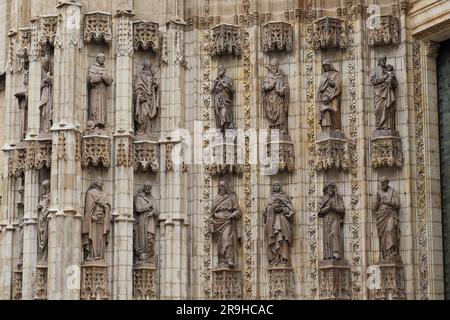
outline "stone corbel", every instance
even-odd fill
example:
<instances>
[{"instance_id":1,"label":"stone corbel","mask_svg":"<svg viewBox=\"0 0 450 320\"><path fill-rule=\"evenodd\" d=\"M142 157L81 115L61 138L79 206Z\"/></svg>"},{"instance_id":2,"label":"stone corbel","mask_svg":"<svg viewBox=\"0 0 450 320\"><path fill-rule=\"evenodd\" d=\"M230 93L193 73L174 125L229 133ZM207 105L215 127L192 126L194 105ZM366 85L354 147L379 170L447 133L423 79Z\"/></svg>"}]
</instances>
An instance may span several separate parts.
<instances>
[{"instance_id":1,"label":"stone corbel","mask_svg":"<svg viewBox=\"0 0 450 320\"><path fill-rule=\"evenodd\" d=\"M316 49L345 48L347 45L347 38L343 20L336 18L325 16L325 17L315 20L314 23L312 39L313 48Z\"/></svg>"},{"instance_id":2,"label":"stone corbel","mask_svg":"<svg viewBox=\"0 0 450 320\"><path fill-rule=\"evenodd\" d=\"M239 56L242 50L241 45L241 29L239 26L228 24L219 24L212 28L211 29L211 39L208 50L211 56L232 55Z\"/></svg>"},{"instance_id":3,"label":"stone corbel","mask_svg":"<svg viewBox=\"0 0 450 320\"><path fill-rule=\"evenodd\" d=\"M84 16L84 42L103 42L110 46L112 39L112 18L111 14L103 12L96 11L94 12L86 13Z\"/></svg>"},{"instance_id":4,"label":"stone corbel","mask_svg":"<svg viewBox=\"0 0 450 320\"><path fill-rule=\"evenodd\" d=\"M382 15L374 18L374 25L368 26L368 44L373 47L376 46L394 44L399 44L399 37L400 27L398 18L390 15Z\"/></svg>"},{"instance_id":5,"label":"stone corbel","mask_svg":"<svg viewBox=\"0 0 450 320\"><path fill-rule=\"evenodd\" d=\"M14 146L13 147L12 151L9 152L8 165L8 174L10 177L15 176L13 177L18 177L22 175L25 171L27 168L26 169L27 157L27 147L25 143L21 142Z\"/></svg>"},{"instance_id":6,"label":"stone corbel","mask_svg":"<svg viewBox=\"0 0 450 320\"><path fill-rule=\"evenodd\" d=\"M284 51L288 52L292 51L293 45L293 29L291 24L284 22L268 22L262 26L262 48L263 52L271 52Z\"/></svg>"},{"instance_id":7,"label":"stone corbel","mask_svg":"<svg viewBox=\"0 0 450 320\"><path fill-rule=\"evenodd\" d=\"M135 51L141 50L146 51L148 50L154 53L158 53L160 50L160 38L159 25L157 22L142 20L133 22L133 28L134 32L133 37L133 46Z\"/></svg>"}]
</instances>

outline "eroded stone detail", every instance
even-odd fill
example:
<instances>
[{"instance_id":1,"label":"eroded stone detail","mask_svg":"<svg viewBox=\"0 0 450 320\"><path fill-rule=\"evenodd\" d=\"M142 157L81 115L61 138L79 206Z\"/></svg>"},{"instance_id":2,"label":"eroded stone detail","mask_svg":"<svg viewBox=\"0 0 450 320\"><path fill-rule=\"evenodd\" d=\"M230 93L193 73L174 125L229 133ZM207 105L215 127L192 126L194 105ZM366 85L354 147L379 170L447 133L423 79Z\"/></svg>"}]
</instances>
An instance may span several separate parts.
<instances>
[{"instance_id":1,"label":"eroded stone detail","mask_svg":"<svg viewBox=\"0 0 450 320\"><path fill-rule=\"evenodd\" d=\"M377 265L380 269L380 288L376 289L375 296L376 299L385 300L402 300L406 299L405 286L405 274L403 265L401 261L394 261L390 263L380 263Z\"/></svg>"},{"instance_id":2,"label":"eroded stone detail","mask_svg":"<svg viewBox=\"0 0 450 320\"><path fill-rule=\"evenodd\" d=\"M241 34L240 27L234 25L226 24L219 24L211 29L211 40L208 48L210 56L231 55L241 55Z\"/></svg>"},{"instance_id":3,"label":"eroded stone detail","mask_svg":"<svg viewBox=\"0 0 450 320\"><path fill-rule=\"evenodd\" d=\"M269 299L274 300L280 300L295 299L295 281L294 272L293 268L285 267L270 267L268 271L269 273Z\"/></svg>"},{"instance_id":4,"label":"eroded stone detail","mask_svg":"<svg viewBox=\"0 0 450 320\"><path fill-rule=\"evenodd\" d=\"M377 130L373 132L371 142L371 154L372 166L373 168L390 167L402 167L404 159L403 157L402 142L400 137L398 131L392 130Z\"/></svg>"},{"instance_id":5,"label":"eroded stone detail","mask_svg":"<svg viewBox=\"0 0 450 320\"><path fill-rule=\"evenodd\" d=\"M13 273L12 293L12 300L22 300L22 283L23 275L22 270L15 270Z\"/></svg>"},{"instance_id":6,"label":"eroded stone detail","mask_svg":"<svg viewBox=\"0 0 450 320\"><path fill-rule=\"evenodd\" d=\"M41 16L39 20L40 20L39 29L39 43L41 47L54 46L56 36L57 24L57 16L53 15L50 15L46 16Z\"/></svg>"},{"instance_id":7,"label":"eroded stone detail","mask_svg":"<svg viewBox=\"0 0 450 320\"><path fill-rule=\"evenodd\" d=\"M139 300L154 300L158 299L158 273L156 267L146 266L138 266L133 269L133 295L134 299Z\"/></svg>"},{"instance_id":8,"label":"eroded stone detail","mask_svg":"<svg viewBox=\"0 0 450 320\"><path fill-rule=\"evenodd\" d=\"M94 135L90 136L86 136L82 137L82 167L95 166L102 166L108 168L111 164L111 139L107 136Z\"/></svg>"},{"instance_id":9,"label":"eroded stone detail","mask_svg":"<svg viewBox=\"0 0 450 320\"><path fill-rule=\"evenodd\" d=\"M273 52L282 51L291 52L293 47L293 29L291 24L284 22L268 22L262 26L262 48L263 52Z\"/></svg>"},{"instance_id":10,"label":"eroded stone detail","mask_svg":"<svg viewBox=\"0 0 450 320\"><path fill-rule=\"evenodd\" d=\"M133 39L133 46L135 51L142 50L146 51L149 50L155 53L160 52L160 38L159 25L157 22L141 20L133 22L134 33L133 34L134 38Z\"/></svg>"},{"instance_id":11,"label":"eroded stone detail","mask_svg":"<svg viewBox=\"0 0 450 320\"><path fill-rule=\"evenodd\" d=\"M400 29L399 22L398 18L390 15L381 15L374 18L374 25L370 25L368 28L368 42L369 46L374 46L394 44L399 44L399 33Z\"/></svg>"},{"instance_id":12,"label":"eroded stone detail","mask_svg":"<svg viewBox=\"0 0 450 320\"><path fill-rule=\"evenodd\" d=\"M47 285L48 269L47 265L43 264L36 266L36 270L34 286L35 293L34 298L36 300L46 300L47 298Z\"/></svg>"},{"instance_id":13,"label":"eroded stone detail","mask_svg":"<svg viewBox=\"0 0 450 320\"><path fill-rule=\"evenodd\" d=\"M221 300L234 300L241 299L242 295L242 286L241 271L236 269L217 269L212 271L212 299Z\"/></svg>"},{"instance_id":14,"label":"eroded stone detail","mask_svg":"<svg viewBox=\"0 0 450 320\"><path fill-rule=\"evenodd\" d=\"M312 42L314 49L340 48L345 48L347 45L347 38L343 21L337 18L327 16L314 21L313 37Z\"/></svg>"},{"instance_id":15,"label":"eroded stone detail","mask_svg":"<svg viewBox=\"0 0 450 320\"><path fill-rule=\"evenodd\" d=\"M324 300L346 300L351 299L350 274L350 267L347 261L344 259L338 260L333 259L329 260L322 260L319 264L319 299Z\"/></svg>"},{"instance_id":16,"label":"eroded stone detail","mask_svg":"<svg viewBox=\"0 0 450 320\"><path fill-rule=\"evenodd\" d=\"M109 45L112 40L112 17L110 14L96 11L97 12L86 13L84 16L84 41L87 42L95 41L98 42L104 42Z\"/></svg>"},{"instance_id":17,"label":"eroded stone detail","mask_svg":"<svg viewBox=\"0 0 450 320\"><path fill-rule=\"evenodd\" d=\"M134 141L133 147L134 153L134 163L133 161L135 171L146 171L148 170L152 172L158 172L160 166L159 162L160 158L160 148L158 143L153 141Z\"/></svg>"},{"instance_id":18,"label":"eroded stone detail","mask_svg":"<svg viewBox=\"0 0 450 320\"><path fill-rule=\"evenodd\" d=\"M107 265L103 262L99 262L95 263L91 262L82 265L81 270L81 285L80 300L106 300L109 298L108 285L108 269Z\"/></svg>"},{"instance_id":19,"label":"eroded stone detail","mask_svg":"<svg viewBox=\"0 0 450 320\"><path fill-rule=\"evenodd\" d=\"M330 132L323 132L318 135L318 139L316 142L316 144L315 171L326 171L330 169L344 170L348 170L348 156L346 148L347 140L342 132L338 131L334 131Z\"/></svg>"}]
</instances>

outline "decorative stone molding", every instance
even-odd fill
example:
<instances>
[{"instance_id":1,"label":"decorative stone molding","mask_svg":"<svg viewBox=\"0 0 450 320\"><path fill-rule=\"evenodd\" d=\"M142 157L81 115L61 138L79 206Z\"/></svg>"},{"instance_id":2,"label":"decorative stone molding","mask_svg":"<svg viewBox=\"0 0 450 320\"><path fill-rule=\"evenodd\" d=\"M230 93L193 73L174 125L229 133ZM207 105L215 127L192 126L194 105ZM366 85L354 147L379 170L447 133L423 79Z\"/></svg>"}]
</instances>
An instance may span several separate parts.
<instances>
[{"instance_id":1,"label":"decorative stone molding","mask_svg":"<svg viewBox=\"0 0 450 320\"><path fill-rule=\"evenodd\" d=\"M280 300L295 299L295 281L294 272L293 268L285 267L272 267L268 269L269 275L269 300Z\"/></svg>"},{"instance_id":2,"label":"decorative stone molding","mask_svg":"<svg viewBox=\"0 0 450 320\"><path fill-rule=\"evenodd\" d=\"M30 56L30 61L36 61L41 55L41 47L39 43L39 20L41 20L37 17L30 18L31 28L30 51L29 57Z\"/></svg>"},{"instance_id":3,"label":"decorative stone molding","mask_svg":"<svg viewBox=\"0 0 450 320\"><path fill-rule=\"evenodd\" d=\"M347 300L351 299L350 274L350 267L348 263L345 259L338 260L334 259L322 260L319 264L319 299L324 300Z\"/></svg>"},{"instance_id":4,"label":"decorative stone molding","mask_svg":"<svg viewBox=\"0 0 450 320\"><path fill-rule=\"evenodd\" d=\"M399 35L400 31L399 18L389 15L383 15L374 19L374 20L377 25L368 27L368 42L369 46L376 46L393 44L397 44L400 42Z\"/></svg>"},{"instance_id":5,"label":"decorative stone molding","mask_svg":"<svg viewBox=\"0 0 450 320\"><path fill-rule=\"evenodd\" d=\"M427 57L429 57L435 59L438 57L440 46L440 42L428 41L425 44L425 49Z\"/></svg>"},{"instance_id":6,"label":"decorative stone molding","mask_svg":"<svg viewBox=\"0 0 450 320\"><path fill-rule=\"evenodd\" d=\"M313 33L312 36L312 44L314 49L342 48L345 48L347 45L347 39L345 31L344 22L340 19L327 16L314 21Z\"/></svg>"},{"instance_id":7,"label":"decorative stone molding","mask_svg":"<svg viewBox=\"0 0 450 320\"><path fill-rule=\"evenodd\" d=\"M405 274L403 265L401 264L391 263L393 264L379 264L380 271L381 281L380 289L376 289L376 294L375 298L378 300L406 300L405 287Z\"/></svg>"},{"instance_id":8,"label":"decorative stone molding","mask_svg":"<svg viewBox=\"0 0 450 320\"><path fill-rule=\"evenodd\" d=\"M14 68L15 58L15 38L17 34L17 32L13 30L9 30L11 31L7 34L7 36L9 39L8 47L7 66L7 70L9 73L13 72Z\"/></svg>"},{"instance_id":9,"label":"decorative stone molding","mask_svg":"<svg viewBox=\"0 0 450 320\"><path fill-rule=\"evenodd\" d=\"M34 298L36 300L46 300L47 298L47 286L48 272L48 268L46 264L36 265L36 270L34 286L35 295Z\"/></svg>"},{"instance_id":10,"label":"decorative stone molding","mask_svg":"<svg viewBox=\"0 0 450 320\"><path fill-rule=\"evenodd\" d=\"M239 26L228 24L219 24L211 29L211 39L208 50L211 56L231 55L235 55L237 56L241 54L241 30Z\"/></svg>"},{"instance_id":11,"label":"decorative stone molding","mask_svg":"<svg viewBox=\"0 0 450 320\"><path fill-rule=\"evenodd\" d=\"M18 39L18 43L19 45L17 49L17 55L18 57L23 59L27 59L30 53L31 46L32 28L28 27L26 28L22 28L18 29L18 35L19 35Z\"/></svg>"},{"instance_id":12,"label":"decorative stone molding","mask_svg":"<svg viewBox=\"0 0 450 320\"><path fill-rule=\"evenodd\" d=\"M404 159L403 160L402 142L398 131L394 130L375 130L372 135L371 144L371 159L373 168L390 167L402 167Z\"/></svg>"},{"instance_id":13,"label":"decorative stone molding","mask_svg":"<svg viewBox=\"0 0 450 320\"><path fill-rule=\"evenodd\" d=\"M27 158L27 151L26 144L21 142L9 153L8 166L8 175L17 177L21 175L25 172L26 168Z\"/></svg>"},{"instance_id":14,"label":"decorative stone molding","mask_svg":"<svg viewBox=\"0 0 450 320\"><path fill-rule=\"evenodd\" d=\"M183 148L181 144L183 142L181 141L165 141L164 143L166 147L165 150L165 169L168 173L169 172L174 170L174 165L175 165L173 152L174 146L180 144L180 147ZM182 172L187 172L187 167L183 160L185 159L179 159L182 160L181 167ZM180 152L180 157L184 156L183 155L183 149L181 149Z\"/></svg>"},{"instance_id":15,"label":"decorative stone molding","mask_svg":"<svg viewBox=\"0 0 450 320\"><path fill-rule=\"evenodd\" d=\"M132 137L128 135L115 135L116 150L115 154L116 158L116 167L129 167L133 166L134 162L133 147Z\"/></svg>"},{"instance_id":16,"label":"decorative stone molding","mask_svg":"<svg viewBox=\"0 0 450 320\"><path fill-rule=\"evenodd\" d=\"M108 287L108 266L101 262L91 262L81 265L81 285L80 300L105 300L109 298Z\"/></svg>"},{"instance_id":17,"label":"decorative stone molding","mask_svg":"<svg viewBox=\"0 0 450 320\"><path fill-rule=\"evenodd\" d=\"M267 152L268 162L265 167L267 171L275 173L282 172L293 172L295 168L295 159L294 146L291 139L288 135L283 135L276 140L272 139L266 144Z\"/></svg>"},{"instance_id":18,"label":"decorative stone molding","mask_svg":"<svg viewBox=\"0 0 450 320\"><path fill-rule=\"evenodd\" d=\"M160 166L159 162L160 156L160 147L158 143L153 141L137 141L135 140L133 144L134 156L133 164L135 171L145 171L158 172Z\"/></svg>"},{"instance_id":19,"label":"decorative stone molding","mask_svg":"<svg viewBox=\"0 0 450 320\"><path fill-rule=\"evenodd\" d=\"M26 165L27 169L34 169L38 170L44 168L50 169L51 164L52 142L51 137L49 139L45 139L33 140L27 142Z\"/></svg>"},{"instance_id":20,"label":"decorative stone molding","mask_svg":"<svg viewBox=\"0 0 450 320\"><path fill-rule=\"evenodd\" d=\"M22 284L23 274L22 270L15 270L13 273L12 293L12 300L22 300Z\"/></svg>"},{"instance_id":21,"label":"decorative stone molding","mask_svg":"<svg viewBox=\"0 0 450 320\"><path fill-rule=\"evenodd\" d=\"M212 281L212 299L219 300L236 300L241 299L242 295L242 289L241 270L237 269L216 269L211 273L213 274Z\"/></svg>"},{"instance_id":22,"label":"decorative stone molding","mask_svg":"<svg viewBox=\"0 0 450 320\"><path fill-rule=\"evenodd\" d=\"M136 266L133 270L133 298L137 300L154 300L158 299L158 271L155 266Z\"/></svg>"},{"instance_id":23,"label":"decorative stone molding","mask_svg":"<svg viewBox=\"0 0 450 320\"><path fill-rule=\"evenodd\" d=\"M217 136L212 138L207 148L204 149L205 171L214 176L227 174L242 174L243 170L243 160L242 152L240 152L236 137L222 137L221 133Z\"/></svg>"},{"instance_id":24,"label":"decorative stone molding","mask_svg":"<svg viewBox=\"0 0 450 320\"><path fill-rule=\"evenodd\" d=\"M84 16L84 42L90 42L94 41L97 42L104 42L109 45L112 40L112 18L111 14L97 11L93 12L87 13Z\"/></svg>"},{"instance_id":25,"label":"decorative stone molding","mask_svg":"<svg viewBox=\"0 0 450 320\"><path fill-rule=\"evenodd\" d=\"M316 142L316 144L315 171L326 171L330 169L342 170L346 170L348 167L348 157L346 147L347 140L343 132L338 131L334 131L330 132L324 132L318 135L318 139Z\"/></svg>"},{"instance_id":26,"label":"decorative stone molding","mask_svg":"<svg viewBox=\"0 0 450 320\"><path fill-rule=\"evenodd\" d=\"M134 28L133 37L133 46L135 51L142 50L146 51L149 50L155 53L160 52L160 38L159 25L157 22L142 20L133 22L133 30Z\"/></svg>"},{"instance_id":27,"label":"decorative stone molding","mask_svg":"<svg viewBox=\"0 0 450 320\"><path fill-rule=\"evenodd\" d=\"M107 136L93 135L88 136L82 136L82 166L84 167L93 166L97 167L98 166L109 167L111 164L111 139Z\"/></svg>"},{"instance_id":28,"label":"decorative stone molding","mask_svg":"<svg viewBox=\"0 0 450 320\"><path fill-rule=\"evenodd\" d=\"M57 22L58 22L57 16L53 15L48 15L46 16L40 16L39 21L40 21L39 32L39 43L41 47L49 46L54 46L56 37L57 26Z\"/></svg>"},{"instance_id":29,"label":"decorative stone molding","mask_svg":"<svg viewBox=\"0 0 450 320\"><path fill-rule=\"evenodd\" d=\"M115 16L117 18L116 41L117 46L116 49L116 56L133 56L133 26L132 21L134 14L130 12L126 11L119 10Z\"/></svg>"},{"instance_id":30,"label":"decorative stone molding","mask_svg":"<svg viewBox=\"0 0 450 320\"><path fill-rule=\"evenodd\" d=\"M284 22L268 22L262 26L262 51L267 53L268 52L273 52L282 51L291 52L293 47L293 29L291 24Z\"/></svg>"}]
</instances>

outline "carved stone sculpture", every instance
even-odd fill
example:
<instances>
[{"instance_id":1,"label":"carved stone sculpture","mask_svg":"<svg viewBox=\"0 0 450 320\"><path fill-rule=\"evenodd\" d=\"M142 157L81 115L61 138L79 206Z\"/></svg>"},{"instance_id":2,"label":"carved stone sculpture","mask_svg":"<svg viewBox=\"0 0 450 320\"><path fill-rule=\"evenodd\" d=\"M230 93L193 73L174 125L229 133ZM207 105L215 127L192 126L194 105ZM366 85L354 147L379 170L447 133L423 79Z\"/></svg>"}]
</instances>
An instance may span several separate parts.
<instances>
[{"instance_id":1,"label":"carved stone sculpture","mask_svg":"<svg viewBox=\"0 0 450 320\"><path fill-rule=\"evenodd\" d=\"M154 69L150 63L145 62L143 68L138 74L136 78L134 92L135 99L134 118L136 126L136 132L140 135L150 135L152 132L154 122L159 113L160 103L160 99L159 84Z\"/></svg>"},{"instance_id":2,"label":"carved stone sculpture","mask_svg":"<svg viewBox=\"0 0 450 320\"><path fill-rule=\"evenodd\" d=\"M53 113L53 73L50 58L46 52L42 59L42 70L43 74L41 84L41 93L39 105L40 113L40 132L45 133L50 133L50 129L52 125Z\"/></svg>"},{"instance_id":3,"label":"carved stone sculpture","mask_svg":"<svg viewBox=\"0 0 450 320\"><path fill-rule=\"evenodd\" d=\"M19 255L17 263L18 268L22 267L23 263L23 241L24 229L23 231L24 223L24 187L20 186L18 189L19 196L19 200L17 201L18 223L17 230L19 234Z\"/></svg>"},{"instance_id":4,"label":"carved stone sculpture","mask_svg":"<svg viewBox=\"0 0 450 320\"><path fill-rule=\"evenodd\" d=\"M272 184L272 192L267 201L264 213L265 232L268 245L268 253L269 265L274 266L286 266L291 264L290 253L290 249L293 242L293 233L292 226L295 210L291 201L285 192L281 190L281 183L277 181Z\"/></svg>"},{"instance_id":5,"label":"carved stone sculpture","mask_svg":"<svg viewBox=\"0 0 450 320\"><path fill-rule=\"evenodd\" d=\"M160 39L159 26L158 22L146 21L141 20L133 22L133 26L134 30L133 35L133 46L135 51L140 49L145 50L150 50L154 52L159 52L160 48Z\"/></svg>"},{"instance_id":6,"label":"carved stone sculpture","mask_svg":"<svg viewBox=\"0 0 450 320\"><path fill-rule=\"evenodd\" d=\"M211 42L209 48L209 52L211 56L230 55L241 55L241 40L240 27L234 25L224 24L220 24L210 29L212 30L211 38Z\"/></svg>"},{"instance_id":7,"label":"carved stone sculpture","mask_svg":"<svg viewBox=\"0 0 450 320\"><path fill-rule=\"evenodd\" d=\"M89 12L84 15L84 40L87 42L97 41L98 42L104 42L109 45L112 40L112 18L110 14L99 12Z\"/></svg>"},{"instance_id":8,"label":"carved stone sculpture","mask_svg":"<svg viewBox=\"0 0 450 320\"><path fill-rule=\"evenodd\" d=\"M338 193L338 188L333 182L325 186L323 190L324 195L320 199L318 204L319 210L318 216L323 219L323 242L324 260L334 259L338 260L344 258L343 237L343 228L345 209L343 199Z\"/></svg>"},{"instance_id":9,"label":"carved stone sculpture","mask_svg":"<svg viewBox=\"0 0 450 320\"><path fill-rule=\"evenodd\" d=\"M146 182L143 188L136 195L134 199L134 217L135 221L134 230L134 248L136 264L148 264L155 265L155 248L156 232L158 220L158 209L155 200L151 194L152 186L150 182Z\"/></svg>"},{"instance_id":10,"label":"carved stone sculpture","mask_svg":"<svg viewBox=\"0 0 450 320\"><path fill-rule=\"evenodd\" d=\"M234 128L233 100L234 91L232 79L226 75L226 70L224 66L220 65L218 69L218 74L212 85L211 92L213 96L213 106L215 111L216 123L216 127L225 133L225 129Z\"/></svg>"},{"instance_id":11,"label":"carved stone sculpture","mask_svg":"<svg viewBox=\"0 0 450 320\"><path fill-rule=\"evenodd\" d=\"M28 124L28 120L27 116L28 112L28 90L29 76L29 72L27 69L24 73L23 85L20 91L15 94L15 96L17 99L20 112L20 131L21 137L23 140L26 136Z\"/></svg>"},{"instance_id":12,"label":"carved stone sculpture","mask_svg":"<svg viewBox=\"0 0 450 320\"><path fill-rule=\"evenodd\" d=\"M288 134L288 121L289 93L289 88L287 79L284 73L280 69L278 60L275 59L267 68L268 74L264 80L263 85L263 105L264 111L269 122L269 128L273 130L279 129L281 134Z\"/></svg>"},{"instance_id":13,"label":"carved stone sculpture","mask_svg":"<svg viewBox=\"0 0 450 320\"><path fill-rule=\"evenodd\" d=\"M219 184L219 194L213 201L210 211L209 224L209 230L216 239L217 241L219 268L233 269L236 265L235 260L236 248L236 244L241 238L241 231L239 222L241 214L241 212L236 194L230 191L226 182L222 180Z\"/></svg>"},{"instance_id":14,"label":"carved stone sculpture","mask_svg":"<svg viewBox=\"0 0 450 320\"><path fill-rule=\"evenodd\" d=\"M84 211L84 215L82 223L82 237L84 253L84 261L100 261L104 262L105 249L108 241L107 237L110 230L111 206L107 198L107 194L103 190L103 177L98 177L87 190L86 195Z\"/></svg>"},{"instance_id":15,"label":"carved stone sculpture","mask_svg":"<svg viewBox=\"0 0 450 320\"><path fill-rule=\"evenodd\" d=\"M327 16L314 21L314 26L312 38L312 45L315 49L338 48L345 48L347 45L347 38L345 33L344 22L340 19Z\"/></svg>"},{"instance_id":16,"label":"carved stone sculpture","mask_svg":"<svg viewBox=\"0 0 450 320\"><path fill-rule=\"evenodd\" d=\"M38 211L38 242L42 257L40 261L42 263L46 263L48 255L48 240L49 230L50 210L49 212L50 204L50 180L44 180L41 186L42 190L42 194L37 207Z\"/></svg>"},{"instance_id":17,"label":"carved stone sculpture","mask_svg":"<svg viewBox=\"0 0 450 320\"><path fill-rule=\"evenodd\" d=\"M368 42L369 46L374 46L394 44L398 44L400 39L399 40L400 27L398 18L390 15L374 15L373 19L374 25L370 24L370 19L369 22L369 26L367 30L368 34Z\"/></svg>"},{"instance_id":18,"label":"carved stone sculpture","mask_svg":"<svg viewBox=\"0 0 450 320\"><path fill-rule=\"evenodd\" d=\"M89 68L89 106L88 129L100 128L101 129L105 127L107 122L107 106L108 102L107 87L113 83L113 79L111 75L104 65L105 61L105 55L99 54L96 59L96 63Z\"/></svg>"},{"instance_id":19,"label":"carved stone sculpture","mask_svg":"<svg viewBox=\"0 0 450 320\"><path fill-rule=\"evenodd\" d=\"M283 51L290 52L293 47L293 32L292 25L288 23L282 22L268 22L262 26L262 48L263 52L272 52Z\"/></svg>"},{"instance_id":20,"label":"carved stone sculpture","mask_svg":"<svg viewBox=\"0 0 450 320\"><path fill-rule=\"evenodd\" d=\"M323 73L321 76L317 98L320 106L320 124L323 132L325 132L341 130L341 101L342 81L340 73L336 70L330 61L326 60L323 64Z\"/></svg>"}]
</instances>

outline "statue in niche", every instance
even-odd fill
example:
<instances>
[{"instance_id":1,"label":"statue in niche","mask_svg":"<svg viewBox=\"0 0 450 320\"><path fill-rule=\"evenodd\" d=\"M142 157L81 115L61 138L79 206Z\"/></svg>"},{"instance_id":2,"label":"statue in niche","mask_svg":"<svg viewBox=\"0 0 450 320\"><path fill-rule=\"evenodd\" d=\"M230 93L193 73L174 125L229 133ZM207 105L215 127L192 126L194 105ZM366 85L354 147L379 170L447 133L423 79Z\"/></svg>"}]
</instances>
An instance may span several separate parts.
<instances>
[{"instance_id":1,"label":"statue in niche","mask_svg":"<svg viewBox=\"0 0 450 320\"><path fill-rule=\"evenodd\" d=\"M108 243L108 239L107 238L110 230L111 214L111 206L107 199L107 195L103 190L103 186L104 182L102 177L98 177L95 182L91 184L86 193L84 213L82 224L82 237L84 252L84 261L100 261L104 262L105 249Z\"/></svg>"},{"instance_id":2,"label":"statue in niche","mask_svg":"<svg viewBox=\"0 0 450 320\"><path fill-rule=\"evenodd\" d=\"M288 118L289 96L289 88L287 78L280 68L278 60L274 59L271 64L267 67L268 73L263 83L263 107L269 122L269 126L270 130L279 130L281 134L288 134Z\"/></svg>"},{"instance_id":3,"label":"statue in niche","mask_svg":"<svg viewBox=\"0 0 450 320\"><path fill-rule=\"evenodd\" d=\"M234 90L232 80L229 76L226 75L226 70L224 66L220 65L218 68L218 73L217 77L214 81L212 87L211 92L213 96L213 105L215 112L216 123L216 127L224 133L226 129L234 129L233 100Z\"/></svg>"},{"instance_id":4,"label":"statue in niche","mask_svg":"<svg viewBox=\"0 0 450 320\"><path fill-rule=\"evenodd\" d=\"M320 105L320 124L323 132L338 131L342 130L341 123L341 102L342 80L339 72L334 67L330 61L326 59L322 66L323 70L323 74L321 75L319 88L317 98Z\"/></svg>"},{"instance_id":5,"label":"statue in niche","mask_svg":"<svg viewBox=\"0 0 450 320\"><path fill-rule=\"evenodd\" d=\"M158 114L160 106L159 85L155 72L152 66L149 62L145 62L142 69L138 74L136 78L134 91L135 99L135 106L134 117L136 125L136 130L137 134L150 135L153 129L153 124Z\"/></svg>"},{"instance_id":6,"label":"statue in niche","mask_svg":"<svg viewBox=\"0 0 450 320\"><path fill-rule=\"evenodd\" d=\"M158 209L154 198L153 197L151 192L152 186L150 182L146 182L143 188L136 195L134 199L134 217L135 221L134 228L134 243L135 259L137 264L148 263L155 264L155 245L156 231L158 220Z\"/></svg>"},{"instance_id":7,"label":"statue in niche","mask_svg":"<svg viewBox=\"0 0 450 320\"><path fill-rule=\"evenodd\" d=\"M88 129L100 128L101 129L106 127L107 117L107 106L108 102L107 87L113 83L113 78L104 65L105 61L105 54L98 54L96 61L89 69L89 106Z\"/></svg>"},{"instance_id":8,"label":"statue in niche","mask_svg":"<svg viewBox=\"0 0 450 320\"><path fill-rule=\"evenodd\" d=\"M209 231L217 241L219 268L226 268L233 269L235 266L235 250L236 242L241 242L241 230L239 222L241 213L238 201L236 194L230 191L226 182L222 180L219 183L219 192L217 197L213 201L211 208L209 220Z\"/></svg>"},{"instance_id":9,"label":"statue in niche","mask_svg":"<svg viewBox=\"0 0 450 320\"><path fill-rule=\"evenodd\" d=\"M28 112L28 91L29 75L29 71L25 69L24 75L23 86L21 90L15 94L16 99L17 97L20 113L20 129L21 139L24 139L26 137L28 122L27 116Z\"/></svg>"},{"instance_id":10,"label":"statue in niche","mask_svg":"<svg viewBox=\"0 0 450 320\"><path fill-rule=\"evenodd\" d=\"M400 236L400 223L399 219L400 201L399 195L393 188L389 186L389 179L383 176L380 180L380 187L377 193L374 206L374 210L380 246L381 260L384 261L391 261L401 254L399 252Z\"/></svg>"},{"instance_id":11,"label":"statue in niche","mask_svg":"<svg viewBox=\"0 0 450 320\"><path fill-rule=\"evenodd\" d=\"M282 191L280 182L277 181L272 184L272 192L267 201L264 213L264 218L266 238L268 243L268 253L269 265L274 266L288 266L291 264L290 253L290 248L293 242L292 222L295 210L291 201L287 194L283 191Z\"/></svg>"},{"instance_id":12,"label":"statue in niche","mask_svg":"<svg viewBox=\"0 0 450 320\"><path fill-rule=\"evenodd\" d=\"M49 230L50 210L49 212L50 204L50 181L48 180L43 181L41 186L42 194L37 207L38 211L38 243L40 250L42 254L41 262L46 262L48 254L48 240Z\"/></svg>"},{"instance_id":13,"label":"statue in niche","mask_svg":"<svg viewBox=\"0 0 450 320\"><path fill-rule=\"evenodd\" d=\"M43 74L41 84L41 93L39 106L40 112L40 132L45 133L49 133L52 125L53 115L53 75L51 62L47 51L44 55L42 59L42 70Z\"/></svg>"},{"instance_id":14,"label":"statue in niche","mask_svg":"<svg viewBox=\"0 0 450 320\"><path fill-rule=\"evenodd\" d=\"M378 66L372 72L370 75L370 82L374 88L374 103L376 127L377 130L395 130L395 91L398 84L393 66L386 63L387 59L385 55L378 60Z\"/></svg>"},{"instance_id":15,"label":"statue in niche","mask_svg":"<svg viewBox=\"0 0 450 320\"><path fill-rule=\"evenodd\" d=\"M323 219L323 240L324 260L334 259L338 260L344 258L343 229L345 210L343 199L338 193L338 188L333 182L325 186L323 190L323 195L319 201L319 211L318 216Z\"/></svg>"},{"instance_id":16,"label":"statue in niche","mask_svg":"<svg viewBox=\"0 0 450 320\"><path fill-rule=\"evenodd\" d=\"M23 231L24 223L24 188L25 187L21 186L18 189L19 199L17 202L18 221L19 241L19 256L17 264L17 267L21 267L23 264L23 241L24 229Z\"/></svg>"}]
</instances>

